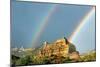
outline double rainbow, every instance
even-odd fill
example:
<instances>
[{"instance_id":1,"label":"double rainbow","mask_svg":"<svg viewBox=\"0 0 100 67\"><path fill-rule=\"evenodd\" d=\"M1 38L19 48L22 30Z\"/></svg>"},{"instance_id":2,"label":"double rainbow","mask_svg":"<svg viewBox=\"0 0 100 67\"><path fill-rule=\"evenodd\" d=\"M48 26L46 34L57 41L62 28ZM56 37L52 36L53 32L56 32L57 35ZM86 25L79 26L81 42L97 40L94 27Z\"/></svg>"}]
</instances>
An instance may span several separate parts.
<instances>
[{"instance_id":1,"label":"double rainbow","mask_svg":"<svg viewBox=\"0 0 100 67\"><path fill-rule=\"evenodd\" d=\"M48 22L53 14L55 13L53 12L56 12L58 5L56 4L51 7L50 8L46 17L45 16L39 27L35 34L35 37L33 39L33 44L31 45L35 45L38 41L40 37L45 29L48 23ZM79 23L79 24L76 29L75 29L71 35L68 39L71 43L76 37L77 37L78 33L82 28L90 17L95 11L95 7L92 7L90 11L85 14L85 15Z\"/></svg>"}]
</instances>

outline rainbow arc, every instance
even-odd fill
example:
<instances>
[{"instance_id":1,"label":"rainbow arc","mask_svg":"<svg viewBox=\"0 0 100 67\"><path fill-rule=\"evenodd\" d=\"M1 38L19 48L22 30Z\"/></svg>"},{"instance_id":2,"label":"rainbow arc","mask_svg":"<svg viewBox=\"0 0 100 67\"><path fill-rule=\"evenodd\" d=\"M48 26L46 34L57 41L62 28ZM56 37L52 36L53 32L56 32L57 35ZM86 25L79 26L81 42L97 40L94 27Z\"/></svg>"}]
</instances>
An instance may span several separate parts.
<instances>
[{"instance_id":1,"label":"rainbow arc","mask_svg":"<svg viewBox=\"0 0 100 67\"><path fill-rule=\"evenodd\" d=\"M87 13L85 15L82 19L77 27L73 32L69 38L68 39L71 43L77 36L79 32L84 26L88 20L92 15L94 12L95 14L95 7L92 7L94 8L90 8L92 9Z\"/></svg>"}]
</instances>

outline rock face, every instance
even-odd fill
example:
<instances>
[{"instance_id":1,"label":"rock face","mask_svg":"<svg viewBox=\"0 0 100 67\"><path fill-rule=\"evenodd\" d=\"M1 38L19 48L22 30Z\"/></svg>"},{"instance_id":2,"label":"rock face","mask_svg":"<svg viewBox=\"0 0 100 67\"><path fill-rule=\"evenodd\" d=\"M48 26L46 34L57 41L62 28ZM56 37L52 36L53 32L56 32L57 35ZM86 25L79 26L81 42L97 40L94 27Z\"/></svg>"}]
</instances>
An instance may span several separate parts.
<instances>
[{"instance_id":1,"label":"rock face","mask_svg":"<svg viewBox=\"0 0 100 67\"><path fill-rule=\"evenodd\" d=\"M42 49L38 52L38 56L43 56L41 57L45 56L50 57L51 56L64 57L69 57L69 58L77 61L79 58L79 54L76 50L76 49L75 45L71 44L65 37L63 38L58 40L53 43L44 42L44 45Z\"/></svg>"},{"instance_id":2,"label":"rock face","mask_svg":"<svg viewBox=\"0 0 100 67\"><path fill-rule=\"evenodd\" d=\"M73 52L69 54L69 58L74 61L75 61L79 60L80 56L79 57L79 52L77 51L75 52Z\"/></svg>"}]
</instances>

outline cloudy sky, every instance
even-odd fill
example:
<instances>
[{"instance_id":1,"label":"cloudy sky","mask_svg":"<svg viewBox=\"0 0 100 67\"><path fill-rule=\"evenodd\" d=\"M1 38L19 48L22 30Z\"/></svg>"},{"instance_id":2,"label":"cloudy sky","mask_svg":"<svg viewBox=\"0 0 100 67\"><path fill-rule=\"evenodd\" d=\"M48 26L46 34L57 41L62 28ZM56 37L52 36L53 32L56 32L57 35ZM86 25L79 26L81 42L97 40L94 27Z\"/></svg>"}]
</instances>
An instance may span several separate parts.
<instances>
[{"instance_id":1,"label":"cloudy sky","mask_svg":"<svg viewBox=\"0 0 100 67\"><path fill-rule=\"evenodd\" d=\"M81 22L78 22L83 19L86 14L93 8L93 6L89 6L75 5L59 4L43 3L25 2L20 2L12 1L11 6L11 46L14 47L20 47L22 46L26 48L33 47L37 47L41 45L44 41L53 42L58 39L65 37L67 38L70 37L73 32L76 28ZM95 13L93 13L78 33L77 37L71 42L76 46L78 51L82 53L87 51L95 49Z\"/></svg>"}]
</instances>

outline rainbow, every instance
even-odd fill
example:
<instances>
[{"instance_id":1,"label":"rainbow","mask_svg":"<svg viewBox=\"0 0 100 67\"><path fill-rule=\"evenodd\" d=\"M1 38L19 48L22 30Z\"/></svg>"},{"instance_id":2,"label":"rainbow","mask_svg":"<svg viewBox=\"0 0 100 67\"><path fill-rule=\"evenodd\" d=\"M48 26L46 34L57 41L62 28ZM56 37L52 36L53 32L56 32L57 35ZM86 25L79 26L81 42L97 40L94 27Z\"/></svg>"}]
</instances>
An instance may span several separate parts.
<instances>
[{"instance_id":1,"label":"rainbow","mask_svg":"<svg viewBox=\"0 0 100 67\"><path fill-rule=\"evenodd\" d=\"M52 8L51 6L46 17L44 17L43 21L41 23L38 27L32 41L33 41L32 44L33 45L35 45L38 41L43 32L48 24L48 20L49 21L51 16L52 16L54 12L56 12L58 6L57 5L56 3L54 6L53 4ZM85 16L81 19L83 20L80 20L79 24L72 33L70 37L67 39L71 42L75 39L78 34L78 33L85 24L90 17L95 11L95 7L94 7L92 8L91 9L87 14L86 12Z\"/></svg>"},{"instance_id":2,"label":"rainbow","mask_svg":"<svg viewBox=\"0 0 100 67\"><path fill-rule=\"evenodd\" d=\"M78 26L71 35L68 39L70 42L74 42L72 41L77 37L78 33L82 28L91 16L95 11L95 7L92 7L90 11L87 13L85 15L81 21L80 19L80 22Z\"/></svg>"},{"instance_id":3,"label":"rainbow","mask_svg":"<svg viewBox=\"0 0 100 67\"><path fill-rule=\"evenodd\" d=\"M56 4L51 7L50 8L46 17L44 17L43 21L41 23L38 27L36 32L34 36L35 36L33 39L32 45L36 44L44 30L45 30L45 28L48 24L48 22L50 18L57 9L57 4Z\"/></svg>"}]
</instances>

